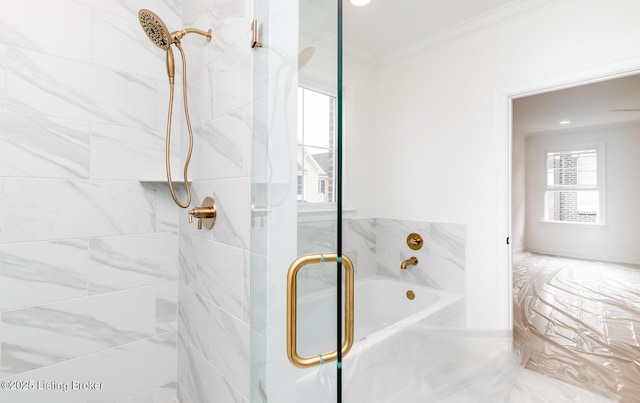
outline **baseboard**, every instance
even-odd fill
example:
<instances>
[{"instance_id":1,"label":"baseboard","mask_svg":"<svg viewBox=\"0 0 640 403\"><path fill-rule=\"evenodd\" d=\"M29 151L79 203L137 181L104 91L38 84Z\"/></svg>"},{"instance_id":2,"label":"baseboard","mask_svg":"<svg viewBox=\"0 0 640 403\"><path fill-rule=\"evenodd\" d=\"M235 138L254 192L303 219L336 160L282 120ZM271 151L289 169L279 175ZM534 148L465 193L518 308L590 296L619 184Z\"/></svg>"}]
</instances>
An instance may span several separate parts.
<instances>
[{"instance_id":1,"label":"baseboard","mask_svg":"<svg viewBox=\"0 0 640 403\"><path fill-rule=\"evenodd\" d=\"M627 264L640 265L640 257L629 257L611 256L598 254L578 253L570 251L531 247L526 247L525 250L535 253L558 256L572 258L607 262Z\"/></svg>"}]
</instances>

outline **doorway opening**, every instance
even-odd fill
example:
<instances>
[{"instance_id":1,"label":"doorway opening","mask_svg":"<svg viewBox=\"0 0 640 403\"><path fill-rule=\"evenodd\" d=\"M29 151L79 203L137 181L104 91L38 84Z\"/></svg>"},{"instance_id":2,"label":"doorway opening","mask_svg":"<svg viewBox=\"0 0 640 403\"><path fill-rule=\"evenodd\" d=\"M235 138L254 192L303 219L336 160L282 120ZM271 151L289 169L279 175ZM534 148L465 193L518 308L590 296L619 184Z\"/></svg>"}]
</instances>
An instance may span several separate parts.
<instances>
[{"instance_id":1,"label":"doorway opening","mask_svg":"<svg viewBox=\"0 0 640 403\"><path fill-rule=\"evenodd\" d=\"M592 393L609 398L631 400L640 393L640 367L632 358L639 347L633 333L640 319L640 303L633 293L640 285L640 254L636 246L640 238L640 214L635 207L640 203L640 183L635 178L640 166L640 75L629 75L553 91L512 98L512 130L510 148L510 227L514 344L531 352L527 366L533 376L542 375L557 398L558 393Z\"/></svg>"}]
</instances>

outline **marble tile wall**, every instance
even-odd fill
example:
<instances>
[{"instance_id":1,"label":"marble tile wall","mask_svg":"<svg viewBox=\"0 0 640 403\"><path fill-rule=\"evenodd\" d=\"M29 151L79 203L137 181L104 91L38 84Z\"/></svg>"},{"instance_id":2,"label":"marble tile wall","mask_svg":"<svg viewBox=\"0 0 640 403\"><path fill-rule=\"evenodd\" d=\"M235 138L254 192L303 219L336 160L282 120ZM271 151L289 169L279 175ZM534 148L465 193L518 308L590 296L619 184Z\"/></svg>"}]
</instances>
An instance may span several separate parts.
<instances>
[{"instance_id":1,"label":"marble tile wall","mask_svg":"<svg viewBox=\"0 0 640 403\"><path fill-rule=\"evenodd\" d=\"M212 28L215 34L209 44L200 37L184 37L183 42L188 61L190 112L194 134L194 148L190 172L194 204L199 205L204 197L213 196L219 214L212 230L198 230L195 224L188 224L185 213L180 216L179 267L178 357L178 398L182 403L219 402L248 402L250 395L250 290L251 192L252 94L252 51L249 46L252 0L183 0L182 25L205 29ZM184 127L180 144L187 142ZM186 149L181 147L184 158Z\"/></svg>"},{"instance_id":2,"label":"marble tile wall","mask_svg":"<svg viewBox=\"0 0 640 403\"><path fill-rule=\"evenodd\" d=\"M58 389L0 390L0 401L23 402L166 402L176 397L179 257L178 244L178 211L168 196L167 187L142 180L164 177L164 131L167 97L164 54L145 37L136 18L139 7L155 10L173 28L181 25L182 0L103 0L33 0L5 5L0 14L0 379L68 385L74 381L102 383L101 389L62 391ZM173 160L179 160L179 135L174 140Z\"/></svg>"}]
</instances>

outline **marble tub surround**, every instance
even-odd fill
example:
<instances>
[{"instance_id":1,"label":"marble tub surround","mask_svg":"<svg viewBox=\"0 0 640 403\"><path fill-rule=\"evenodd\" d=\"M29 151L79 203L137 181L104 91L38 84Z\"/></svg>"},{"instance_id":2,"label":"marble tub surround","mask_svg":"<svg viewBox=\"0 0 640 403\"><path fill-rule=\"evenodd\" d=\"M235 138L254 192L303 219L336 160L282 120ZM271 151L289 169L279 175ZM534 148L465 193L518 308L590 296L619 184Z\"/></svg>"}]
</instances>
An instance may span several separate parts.
<instances>
[{"instance_id":1,"label":"marble tub surround","mask_svg":"<svg viewBox=\"0 0 640 403\"><path fill-rule=\"evenodd\" d=\"M461 224L439 223L381 218L366 218L344 220L342 239L344 252L354 263L356 279L374 275L391 278L447 291L462 295L465 295L465 247L466 243L465 226ZM298 223L298 254L302 254L335 251L336 233L336 220L306 221ZM335 283L335 275L329 270L309 270L301 276L308 289L320 289L333 287ZM425 242L421 249L413 250L408 247L406 241L407 236L414 232L419 233ZM401 262L413 256L418 257L418 265L408 266L406 270L400 270Z\"/></svg>"},{"instance_id":2,"label":"marble tub surround","mask_svg":"<svg viewBox=\"0 0 640 403\"><path fill-rule=\"evenodd\" d=\"M376 218L376 274L451 292L461 295L465 295L465 226L461 224L435 223L405 220L386 219ZM407 236L414 232L418 233L424 238L424 246L418 250L411 250L406 243ZM414 266L408 266L406 270L400 270L401 261L408 259L413 256L417 257L419 262Z\"/></svg>"},{"instance_id":3,"label":"marble tub surround","mask_svg":"<svg viewBox=\"0 0 640 403\"><path fill-rule=\"evenodd\" d=\"M377 251L376 236L376 219L371 218L367 219L348 219L343 222L343 247L344 253L352 259L357 278L371 276L376 274L376 255Z\"/></svg>"}]
</instances>

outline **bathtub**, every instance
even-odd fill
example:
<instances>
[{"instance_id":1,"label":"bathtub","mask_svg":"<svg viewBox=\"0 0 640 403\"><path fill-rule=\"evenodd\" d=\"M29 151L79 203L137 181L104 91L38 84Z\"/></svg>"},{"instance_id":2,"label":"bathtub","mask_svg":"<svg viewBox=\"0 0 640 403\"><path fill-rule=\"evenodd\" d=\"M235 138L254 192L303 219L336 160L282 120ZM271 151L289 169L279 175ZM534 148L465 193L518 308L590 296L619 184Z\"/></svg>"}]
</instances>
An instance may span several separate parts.
<instances>
[{"instance_id":1,"label":"bathtub","mask_svg":"<svg viewBox=\"0 0 640 403\"><path fill-rule=\"evenodd\" d=\"M355 282L354 327L354 344L351 350L343 359L343 376L347 396L362 396L359 390L361 382L350 383L351 374L371 371L377 366L385 366L387 361L392 361L404 333L415 333L415 329L444 327L451 328L463 327L464 315L464 300L462 296L441 290L411 284L382 277L368 277ZM301 355L312 355L328 351L335 350L335 325L326 325L335 323L335 292L326 291L299 298L298 313L299 328L298 349ZM326 388L327 382L332 383L335 364L329 364L330 372L317 368L304 370L297 387L297 401L318 403L333 401L327 394L334 388ZM409 299L407 295L410 290L414 299ZM301 325L300 318L305 318L306 322ZM318 380L322 377L329 377L330 380ZM301 331L305 332L303 337L299 335Z\"/></svg>"},{"instance_id":2,"label":"bathtub","mask_svg":"<svg viewBox=\"0 0 640 403\"><path fill-rule=\"evenodd\" d=\"M417 323L427 326L442 326L455 327L462 326L463 322L462 296L444 291L388 279L380 277L371 277L356 281L355 288L354 341L360 341L377 332L387 333L400 331L405 327ZM413 294L413 299L410 299L407 294L410 290Z\"/></svg>"}]
</instances>

